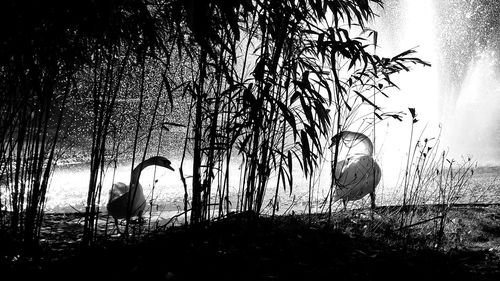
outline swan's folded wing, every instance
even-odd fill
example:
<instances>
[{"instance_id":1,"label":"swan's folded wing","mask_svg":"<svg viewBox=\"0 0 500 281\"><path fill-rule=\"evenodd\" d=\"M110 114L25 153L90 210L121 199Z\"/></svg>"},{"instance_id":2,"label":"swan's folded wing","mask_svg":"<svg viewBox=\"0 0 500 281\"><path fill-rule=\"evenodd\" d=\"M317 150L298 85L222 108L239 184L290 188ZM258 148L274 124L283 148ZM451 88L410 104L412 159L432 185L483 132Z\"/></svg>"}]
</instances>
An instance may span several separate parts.
<instances>
[{"instance_id":1,"label":"swan's folded wing","mask_svg":"<svg viewBox=\"0 0 500 281\"><path fill-rule=\"evenodd\" d=\"M375 190L375 186L379 183L381 176L380 168L371 156L365 155L361 156L355 156L348 158L345 162L341 161L339 162L341 170L340 173L336 172L338 179L335 192L335 199L337 200L342 199L350 201L358 200Z\"/></svg>"}]
</instances>

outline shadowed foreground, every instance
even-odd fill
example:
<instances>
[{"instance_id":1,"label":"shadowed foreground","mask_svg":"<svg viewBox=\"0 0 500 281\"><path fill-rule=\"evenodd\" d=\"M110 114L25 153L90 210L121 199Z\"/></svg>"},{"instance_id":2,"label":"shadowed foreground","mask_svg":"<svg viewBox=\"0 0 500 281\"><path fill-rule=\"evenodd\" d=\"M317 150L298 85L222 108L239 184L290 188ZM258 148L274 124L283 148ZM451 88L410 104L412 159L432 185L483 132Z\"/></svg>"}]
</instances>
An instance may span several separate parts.
<instances>
[{"instance_id":1,"label":"shadowed foreground","mask_svg":"<svg viewBox=\"0 0 500 281\"><path fill-rule=\"evenodd\" d=\"M334 219L329 225L321 215L314 216L309 224L308 218L298 216L280 217L275 220L238 215L197 229L172 228L163 233L151 235L139 242L126 246L119 240L103 242L97 247L85 253L76 250L78 243L70 244L68 240L78 239L78 235L71 237L71 229L67 228L57 240L52 237L46 241L51 249L45 259L37 263L2 264L2 278L7 273L23 280L29 277L43 277L49 280L81 280L89 278L95 280L202 280L292 280L500 280L500 242L499 207L488 208L470 208L458 210L466 227L460 241L443 251L437 251L425 246L426 237L416 235L404 246L395 231L381 221L371 222L355 214Z\"/></svg>"}]
</instances>

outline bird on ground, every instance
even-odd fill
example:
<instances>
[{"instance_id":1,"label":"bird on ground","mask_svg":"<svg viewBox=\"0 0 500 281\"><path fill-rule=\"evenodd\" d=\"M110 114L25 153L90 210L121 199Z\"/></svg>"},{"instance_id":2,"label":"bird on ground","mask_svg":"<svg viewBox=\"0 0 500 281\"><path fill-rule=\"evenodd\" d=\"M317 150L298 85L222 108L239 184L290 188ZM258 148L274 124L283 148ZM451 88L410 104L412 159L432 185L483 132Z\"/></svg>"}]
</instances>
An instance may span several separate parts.
<instances>
[{"instance_id":1,"label":"bird on ground","mask_svg":"<svg viewBox=\"0 0 500 281\"><path fill-rule=\"evenodd\" d=\"M147 167L153 165L161 166L174 171L169 160L164 157L156 156L142 162L135 167L132 172L130 182L130 186L121 182L114 183L109 194L109 199L107 206L108 214L112 216L114 219L117 231L119 232L118 223L118 219L129 219L136 216L140 219L142 218L142 214L146 206L146 201L142 187L139 182L139 180L142 170Z\"/></svg>"},{"instance_id":2,"label":"bird on ground","mask_svg":"<svg viewBox=\"0 0 500 281\"><path fill-rule=\"evenodd\" d=\"M344 211L346 208L347 201L353 201L358 200L370 193L372 212L375 208L375 188L381 180L381 169L373 157L373 144L367 136L359 132L343 131L332 137L332 146L337 145L341 142L345 144L350 143L351 147L359 144L363 144L365 148L363 151L347 155L346 159L337 162L334 179L335 186L334 201L342 200L344 205Z\"/></svg>"}]
</instances>

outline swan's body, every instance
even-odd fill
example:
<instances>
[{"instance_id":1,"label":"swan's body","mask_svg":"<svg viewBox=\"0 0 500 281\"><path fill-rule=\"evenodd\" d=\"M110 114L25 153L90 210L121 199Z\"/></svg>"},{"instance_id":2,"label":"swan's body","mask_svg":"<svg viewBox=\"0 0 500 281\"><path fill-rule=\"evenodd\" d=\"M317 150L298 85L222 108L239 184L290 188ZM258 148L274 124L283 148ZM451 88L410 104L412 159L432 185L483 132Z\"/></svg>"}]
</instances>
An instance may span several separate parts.
<instances>
[{"instance_id":1,"label":"swan's body","mask_svg":"<svg viewBox=\"0 0 500 281\"><path fill-rule=\"evenodd\" d=\"M130 186L124 183L120 182L113 184L109 194L109 200L107 206L108 212L114 219L118 230L118 219L129 219L136 216L141 218L146 205L146 201L142 187L139 183L139 178L143 169L149 166L154 165L161 166L169 169L174 170L171 166L171 162L163 157L157 156L148 159L137 165L132 172L130 182Z\"/></svg>"},{"instance_id":2,"label":"swan's body","mask_svg":"<svg viewBox=\"0 0 500 281\"><path fill-rule=\"evenodd\" d=\"M363 134L356 132L344 131L332 137L333 145L341 141L347 140L359 142L365 146L365 152L348 155L346 159L338 162L335 171L335 192L334 197L335 201L342 200L345 208L347 201L353 201L358 200L369 194L371 198L371 207L375 209L375 188L381 180L381 170L379 166L373 158L373 145L369 138Z\"/></svg>"},{"instance_id":3,"label":"swan's body","mask_svg":"<svg viewBox=\"0 0 500 281\"><path fill-rule=\"evenodd\" d=\"M130 201L131 202L130 217L140 216L146 206L146 202L142 187L140 184L137 184L136 188L131 190L127 184L120 182L113 184L113 185L111 190L107 207L108 213L116 219L123 219L127 217L128 208L127 207ZM135 191L135 197L131 200L130 196L134 196Z\"/></svg>"}]
</instances>

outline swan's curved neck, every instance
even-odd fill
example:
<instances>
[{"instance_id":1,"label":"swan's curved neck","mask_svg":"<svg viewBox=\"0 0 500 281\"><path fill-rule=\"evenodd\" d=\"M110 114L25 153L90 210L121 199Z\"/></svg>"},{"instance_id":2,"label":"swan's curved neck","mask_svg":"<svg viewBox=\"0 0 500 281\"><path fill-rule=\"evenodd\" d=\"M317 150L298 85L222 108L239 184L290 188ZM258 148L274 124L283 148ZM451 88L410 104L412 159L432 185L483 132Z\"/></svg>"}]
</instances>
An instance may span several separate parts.
<instances>
[{"instance_id":1,"label":"swan's curved neck","mask_svg":"<svg viewBox=\"0 0 500 281\"><path fill-rule=\"evenodd\" d=\"M129 182L135 186L137 186L138 185L140 176L143 169L147 167L155 164L153 160L152 162L151 159L147 159L149 160L146 160L137 165L133 170L131 176L131 182Z\"/></svg>"},{"instance_id":2,"label":"swan's curved neck","mask_svg":"<svg viewBox=\"0 0 500 281\"><path fill-rule=\"evenodd\" d=\"M143 169L147 167L152 165L156 165L164 167L169 169L174 170L170 165L170 161L167 159L163 157L159 156L155 156L148 159L138 164L133 170L131 176L131 180L130 184L133 185L137 186L139 183L139 178Z\"/></svg>"},{"instance_id":3,"label":"swan's curved neck","mask_svg":"<svg viewBox=\"0 0 500 281\"><path fill-rule=\"evenodd\" d=\"M366 147L367 149L368 155L373 155L373 144L370 139L370 138L363 134L358 132L347 131L343 131L340 133L336 135L338 135L343 139L349 139L354 141L363 143Z\"/></svg>"}]
</instances>

